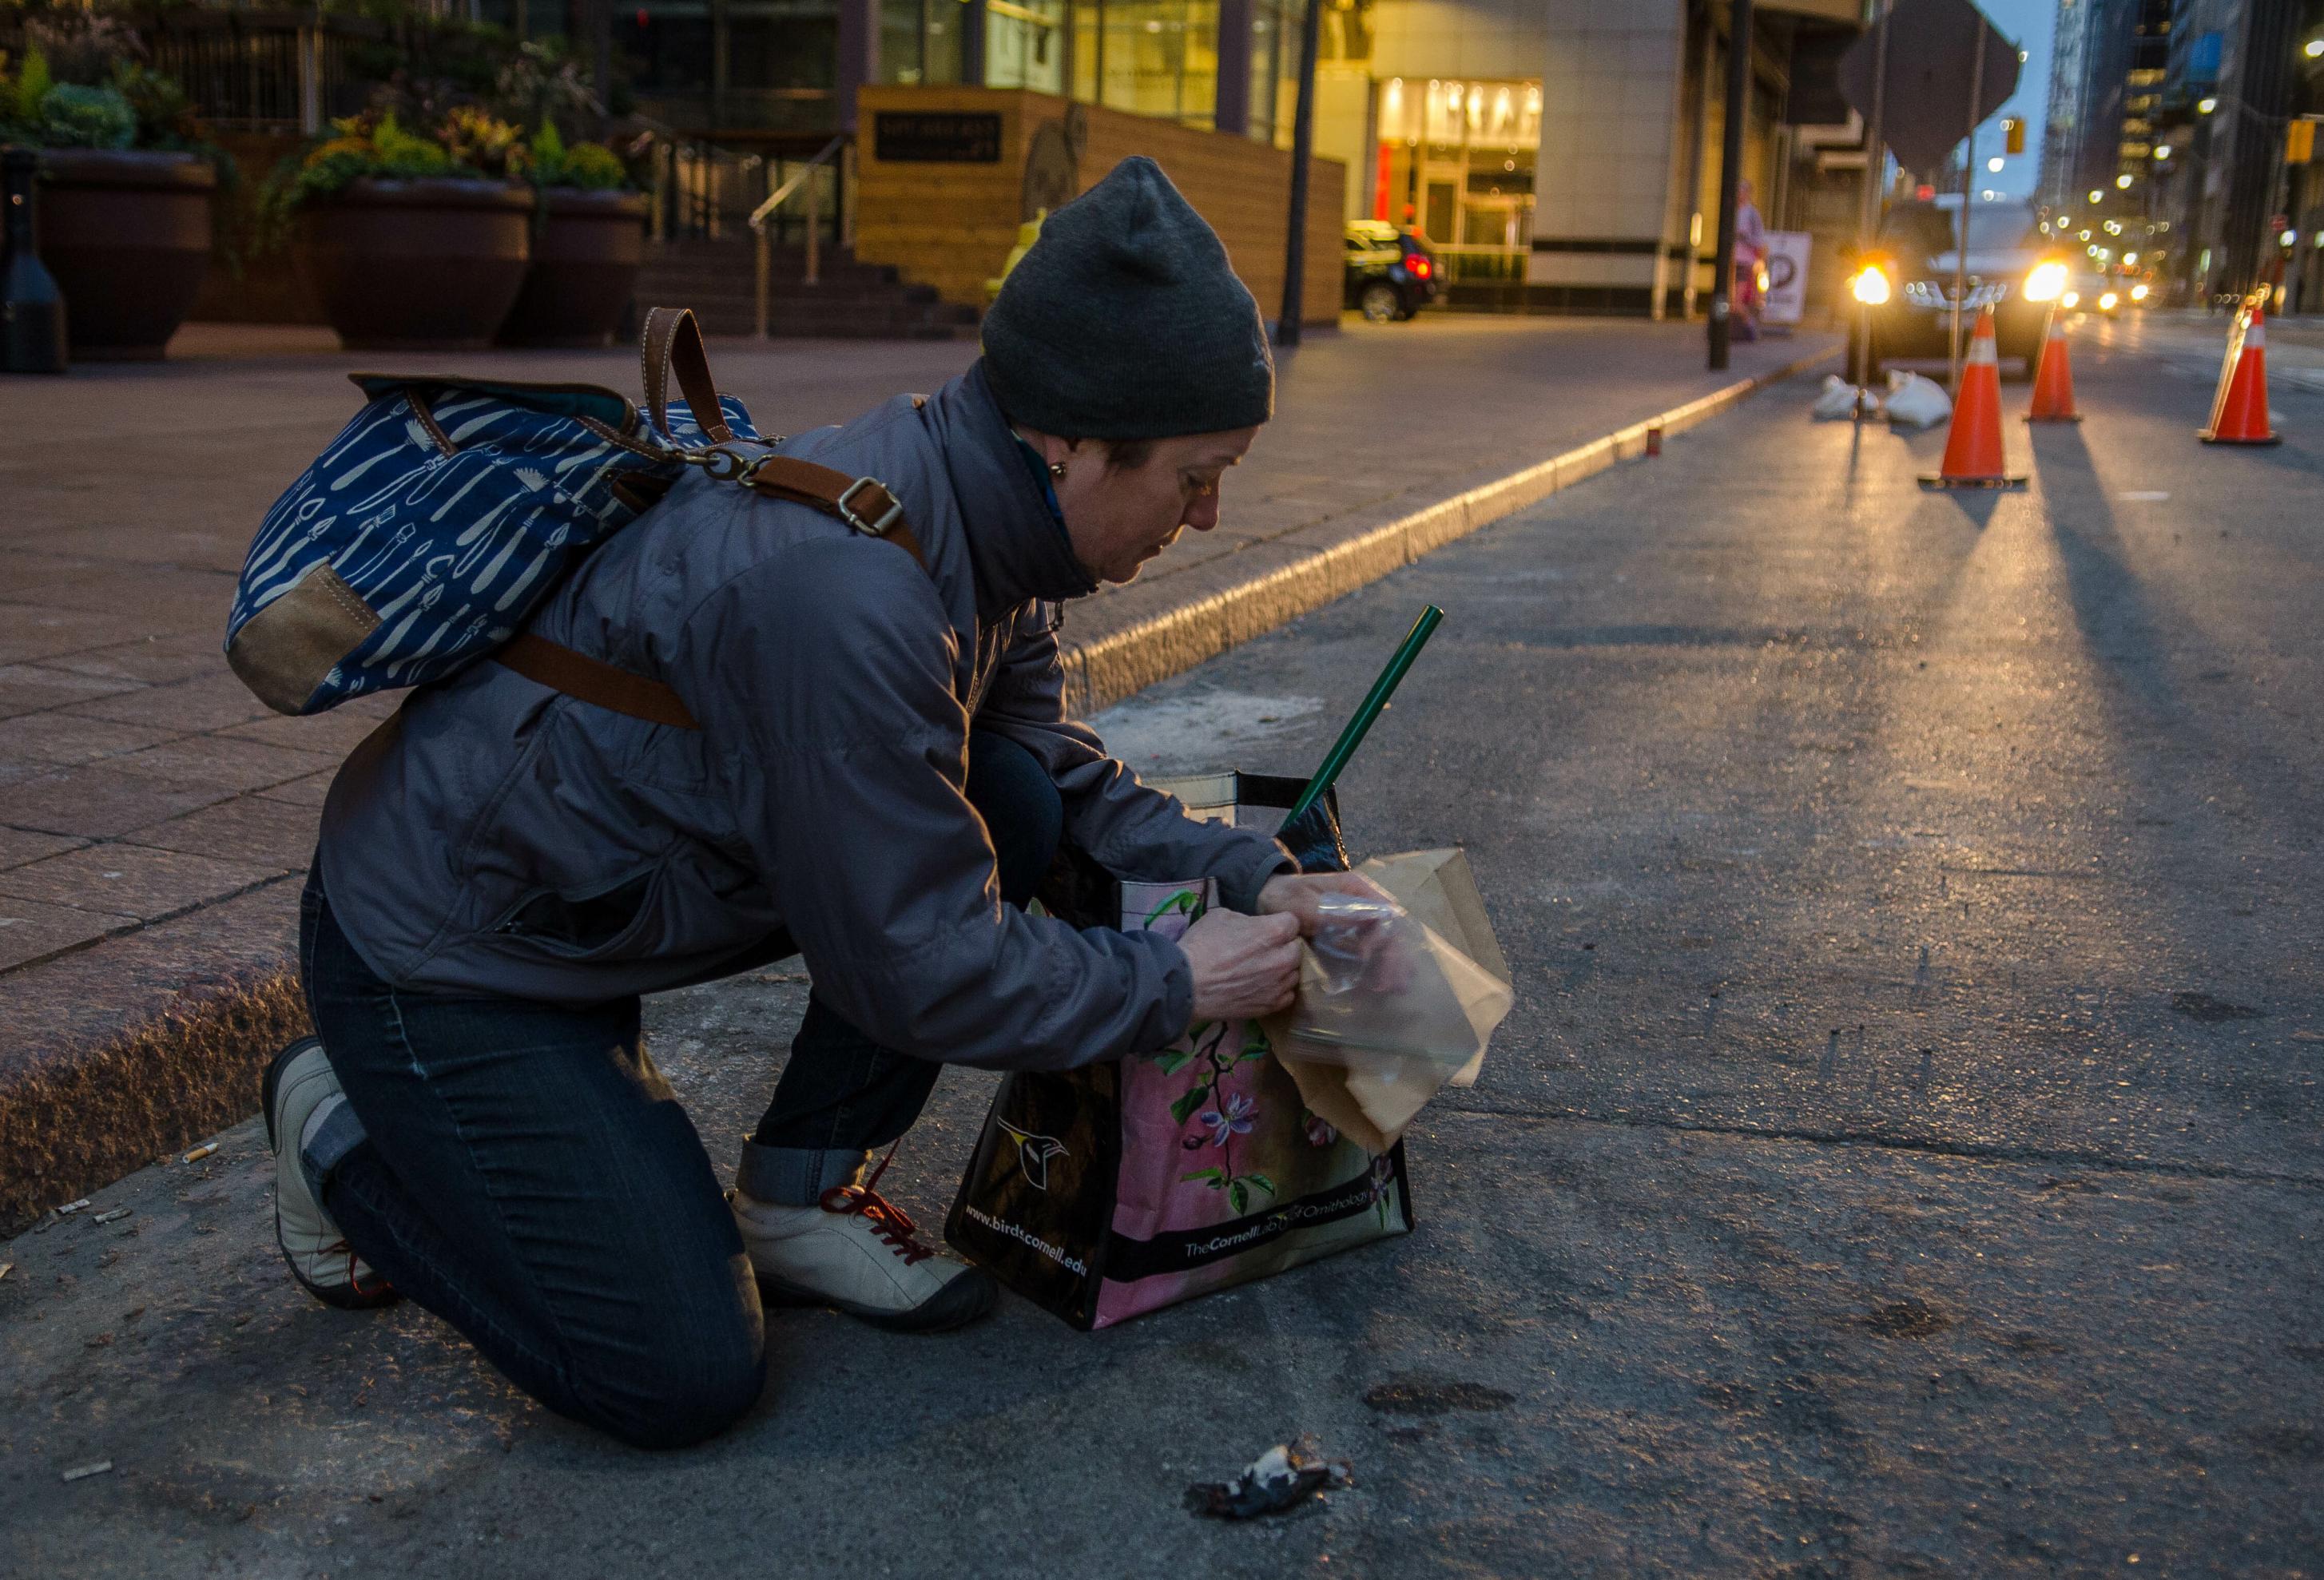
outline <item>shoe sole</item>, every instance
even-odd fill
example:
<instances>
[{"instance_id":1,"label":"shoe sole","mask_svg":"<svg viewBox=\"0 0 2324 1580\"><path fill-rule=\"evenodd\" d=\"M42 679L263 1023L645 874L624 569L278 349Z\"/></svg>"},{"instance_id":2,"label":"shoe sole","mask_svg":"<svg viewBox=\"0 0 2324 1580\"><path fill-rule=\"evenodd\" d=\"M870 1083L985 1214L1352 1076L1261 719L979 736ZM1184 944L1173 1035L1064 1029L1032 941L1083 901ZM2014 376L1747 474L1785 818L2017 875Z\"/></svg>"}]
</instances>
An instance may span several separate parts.
<instances>
[{"instance_id":1,"label":"shoe sole","mask_svg":"<svg viewBox=\"0 0 2324 1580\"><path fill-rule=\"evenodd\" d=\"M390 1286L365 1291L352 1281L341 1285L319 1285L305 1275L283 1238L279 1201L276 1213L276 1241L286 1265L296 1281L314 1299L336 1309L350 1310L378 1309L396 1302L401 1297ZM262 1082L262 1107L270 1150L277 1155L277 1191L281 1190L281 1142L277 1134L276 1115L281 1072L306 1052L322 1047L319 1038L311 1036L296 1040L281 1051L266 1068Z\"/></svg>"},{"instance_id":2,"label":"shoe sole","mask_svg":"<svg viewBox=\"0 0 2324 1580\"><path fill-rule=\"evenodd\" d=\"M903 1333L938 1333L964 1327L990 1312L997 1295L997 1282L981 1269L972 1267L954 1278L930 1300L904 1311L889 1311L842 1300L764 1273L756 1274L762 1297L771 1296L775 1303L792 1308L819 1308L835 1309L881 1330Z\"/></svg>"}]
</instances>

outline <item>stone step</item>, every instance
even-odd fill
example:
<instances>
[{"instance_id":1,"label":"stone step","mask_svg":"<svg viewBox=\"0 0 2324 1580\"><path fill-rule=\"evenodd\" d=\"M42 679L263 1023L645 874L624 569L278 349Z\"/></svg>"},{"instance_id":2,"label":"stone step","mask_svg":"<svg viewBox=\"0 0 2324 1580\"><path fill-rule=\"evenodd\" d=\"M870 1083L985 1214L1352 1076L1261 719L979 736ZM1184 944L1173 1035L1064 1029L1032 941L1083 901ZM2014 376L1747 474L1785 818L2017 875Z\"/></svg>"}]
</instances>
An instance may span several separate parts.
<instances>
[{"instance_id":1,"label":"stone step","mask_svg":"<svg viewBox=\"0 0 2324 1580\"><path fill-rule=\"evenodd\" d=\"M947 338L974 335L977 327L973 315L962 316L959 309L931 309L908 305L862 304L843 308L828 308L810 313L770 313L769 326L770 337L917 338ZM755 317L749 304L719 304L696 312L706 335L751 336L755 330Z\"/></svg>"},{"instance_id":2,"label":"stone step","mask_svg":"<svg viewBox=\"0 0 2324 1580\"><path fill-rule=\"evenodd\" d=\"M805 304L870 300L898 301L933 305L941 300L933 287L906 286L862 281L825 281L811 286L801 281L770 281L769 301ZM755 289L749 280L682 280L649 274L641 276L633 294L641 300L682 306L703 300L754 301Z\"/></svg>"},{"instance_id":3,"label":"stone step","mask_svg":"<svg viewBox=\"0 0 2324 1580\"><path fill-rule=\"evenodd\" d=\"M944 303L932 287L904 283L891 267L857 262L843 247L822 250L816 285L806 283L804 250L781 247L771 255L768 295L770 335L784 337L823 335L855 338L940 338L976 332L977 309ZM640 304L692 308L707 334L750 335L756 323L756 266L753 243L745 235L657 244L650 253L634 296Z\"/></svg>"}]
</instances>

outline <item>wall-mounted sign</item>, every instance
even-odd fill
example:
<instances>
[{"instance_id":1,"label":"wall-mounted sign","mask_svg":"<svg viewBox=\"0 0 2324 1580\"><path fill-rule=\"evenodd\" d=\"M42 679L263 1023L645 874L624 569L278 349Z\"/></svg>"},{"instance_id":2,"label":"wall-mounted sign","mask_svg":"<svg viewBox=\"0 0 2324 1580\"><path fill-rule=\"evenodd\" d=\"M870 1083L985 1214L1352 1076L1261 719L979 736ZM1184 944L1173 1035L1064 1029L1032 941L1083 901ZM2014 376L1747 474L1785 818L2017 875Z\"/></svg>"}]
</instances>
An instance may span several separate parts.
<instances>
[{"instance_id":1,"label":"wall-mounted sign","mask_svg":"<svg viewBox=\"0 0 2324 1580\"><path fill-rule=\"evenodd\" d=\"M889 162L998 163L1001 158L1001 116L996 113L940 112L879 112L874 120L874 156L880 161Z\"/></svg>"},{"instance_id":2,"label":"wall-mounted sign","mask_svg":"<svg viewBox=\"0 0 2324 1580\"><path fill-rule=\"evenodd\" d=\"M1803 321L1812 238L1808 233L1766 232L1765 235L1767 289L1761 314L1762 322L1773 325L1795 325Z\"/></svg>"}]
</instances>

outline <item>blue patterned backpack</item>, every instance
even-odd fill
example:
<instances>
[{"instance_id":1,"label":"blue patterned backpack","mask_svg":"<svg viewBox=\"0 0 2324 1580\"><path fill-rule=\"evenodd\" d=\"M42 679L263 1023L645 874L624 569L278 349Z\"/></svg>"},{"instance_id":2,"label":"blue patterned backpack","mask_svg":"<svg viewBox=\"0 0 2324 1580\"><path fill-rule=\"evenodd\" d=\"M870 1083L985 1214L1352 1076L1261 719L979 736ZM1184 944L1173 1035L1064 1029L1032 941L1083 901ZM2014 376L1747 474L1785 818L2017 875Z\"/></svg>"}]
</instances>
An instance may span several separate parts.
<instances>
[{"instance_id":1,"label":"blue patterned backpack","mask_svg":"<svg viewBox=\"0 0 2324 1580\"><path fill-rule=\"evenodd\" d=\"M319 712L357 695L439 680L487 656L558 691L653 721L692 728L691 716L669 689L522 632L523 622L580 557L659 500L689 464L765 493L806 502L922 557L897 502L881 485L768 451L740 401L715 394L698 328L688 310L653 308L641 335L647 410L602 386L355 373L368 404L268 512L246 556L229 618L225 652L236 675L266 704L289 715ZM685 401L680 411L669 409L668 381L674 370Z\"/></svg>"}]
</instances>

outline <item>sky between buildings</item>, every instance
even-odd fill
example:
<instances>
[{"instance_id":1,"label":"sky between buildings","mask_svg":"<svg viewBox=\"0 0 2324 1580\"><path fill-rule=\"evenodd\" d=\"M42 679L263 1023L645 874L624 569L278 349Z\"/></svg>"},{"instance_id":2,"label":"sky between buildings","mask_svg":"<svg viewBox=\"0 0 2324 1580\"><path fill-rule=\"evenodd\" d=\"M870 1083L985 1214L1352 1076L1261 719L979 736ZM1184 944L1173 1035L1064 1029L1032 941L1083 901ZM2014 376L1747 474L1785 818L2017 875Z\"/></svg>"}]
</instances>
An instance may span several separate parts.
<instances>
[{"instance_id":1,"label":"sky between buildings","mask_svg":"<svg viewBox=\"0 0 2324 1580\"><path fill-rule=\"evenodd\" d=\"M1977 189L1991 188L2018 197L2030 196L2037 186L2047 108L2056 0L1977 0L1991 24L2015 40L2026 55L2016 90L1997 114L1984 123L1977 132L1972 164ZM2020 116L2026 124L2025 152L2006 156L2000 122L2004 116ZM1987 171L1987 161L1998 156L2006 161L2000 173Z\"/></svg>"}]
</instances>

